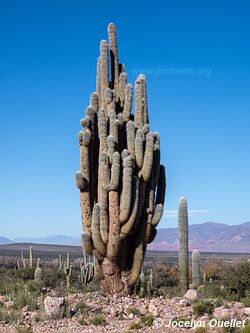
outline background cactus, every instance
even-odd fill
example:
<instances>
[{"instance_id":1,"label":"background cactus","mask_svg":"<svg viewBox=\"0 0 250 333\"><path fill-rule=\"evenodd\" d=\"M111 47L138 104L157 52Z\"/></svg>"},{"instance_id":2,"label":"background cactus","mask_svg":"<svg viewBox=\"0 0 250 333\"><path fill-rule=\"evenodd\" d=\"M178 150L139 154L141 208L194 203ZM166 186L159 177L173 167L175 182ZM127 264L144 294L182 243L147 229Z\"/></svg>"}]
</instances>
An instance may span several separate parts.
<instances>
[{"instance_id":1,"label":"background cactus","mask_svg":"<svg viewBox=\"0 0 250 333\"><path fill-rule=\"evenodd\" d=\"M67 253L67 257L65 266L64 267L64 271L63 269L65 276L66 274L66 282L67 290L70 290L71 286L71 280L70 282L72 271L72 265L70 263L70 255L71 254Z\"/></svg>"},{"instance_id":2,"label":"background cactus","mask_svg":"<svg viewBox=\"0 0 250 333\"><path fill-rule=\"evenodd\" d=\"M80 203L84 233L82 238L84 251L88 254L95 256L98 270L98 276L104 289L109 293L125 294L133 288L140 274L147 244L153 241L156 234L156 227L162 217L165 194L165 169L160 163L160 139L159 134L150 132L149 127L146 85L146 80L143 75L139 75L135 84L135 114L131 114L133 93L132 85L127 83L127 76L124 65L119 64L118 57L116 29L113 23L108 26L109 42L101 40L100 51L97 66L96 91L90 97L90 104L87 108L85 116L80 122L83 127L78 136L80 151L80 169L76 174L76 185L80 191Z\"/></svg>"},{"instance_id":3,"label":"background cactus","mask_svg":"<svg viewBox=\"0 0 250 333\"><path fill-rule=\"evenodd\" d=\"M33 265L33 249L31 245L29 248L29 268L32 269Z\"/></svg>"},{"instance_id":4,"label":"background cactus","mask_svg":"<svg viewBox=\"0 0 250 333\"><path fill-rule=\"evenodd\" d=\"M195 249L192 253L192 279L194 288L198 288L200 286L201 282L201 262L200 255L199 251Z\"/></svg>"},{"instance_id":5,"label":"background cactus","mask_svg":"<svg viewBox=\"0 0 250 333\"><path fill-rule=\"evenodd\" d=\"M181 197L179 201L178 217L179 235L179 264L180 280L180 284L181 292L184 293L189 289L189 276L188 272L189 268L188 237L188 219L187 200L183 197Z\"/></svg>"},{"instance_id":6,"label":"background cactus","mask_svg":"<svg viewBox=\"0 0 250 333\"><path fill-rule=\"evenodd\" d=\"M40 258L37 259L37 264L34 274L34 279L38 281L42 281L42 277L43 273L41 268L40 267Z\"/></svg>"}]
</instances>

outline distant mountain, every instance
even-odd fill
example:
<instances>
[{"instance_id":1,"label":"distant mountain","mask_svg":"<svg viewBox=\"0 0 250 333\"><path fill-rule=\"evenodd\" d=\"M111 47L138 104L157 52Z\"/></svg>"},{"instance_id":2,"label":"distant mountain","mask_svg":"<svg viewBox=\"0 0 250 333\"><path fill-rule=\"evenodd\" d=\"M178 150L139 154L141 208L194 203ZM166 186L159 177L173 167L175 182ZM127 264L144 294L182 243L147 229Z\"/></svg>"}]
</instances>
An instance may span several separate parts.
<instances>
[{"instance_id":1,"label":"distant mountain","mask_svg":"<svg viewBox=\"0 0 250 333\"><path fill-rule=\"evenodd\" d=\"M239 225L229 225L213 222L207 222L201 224L189 225L189 244L190 250L197 249L206 252L221 252L250 253L250 221ZM166 229L158 229L157 235L153 243L149 245L149 249L154 250L171 250L175 251L178 250L178 228L168 228Z\"/></svg>"},{"instance_id":2,"label":"distant mountain","mask_svg":"<svg viewBox=\"0 0 250 333\"><path fill-rule=\"evenodd\" d=\"M207 222L201 224L189 225L189 242L190 250L197 249L204 252L222 252L245 253L250 253L250 221L239 225L229 225L213 222ZM0 244L15 243L55 244L56 245L75 245L79 246L81 243L79 236L73 237L61 235L52 235L47 237L35 238L24 237L20 238L16 238L12 241L4 237L0 237ZM148 246L149 250L178 251L178 228L159 228L155 239L153 243Z\"/></svg>"},{"instance_id":3,"label":"distant mountain","mask_svg":"<svg viewBox=\"0 0 250 333\"><path fill-rule=\"evenodd\" d=\"M8 244L13 243L13 241L5 237L0 236L0 245L4 244Z\"/></svg>"},{"instance_id":4,"label":"distant mountain","mask_svg":"<svg viewBox=\"0 0 250 333\"><path fill-rule=\"evenodd\" d=\"M45 244L65 245L80 245L80 236L75 236L55 235L49 235L51 236L35 238L29 237L21 237L13 239L14 242L17 243L26 243Z\"/></svg>"}]
</instances>

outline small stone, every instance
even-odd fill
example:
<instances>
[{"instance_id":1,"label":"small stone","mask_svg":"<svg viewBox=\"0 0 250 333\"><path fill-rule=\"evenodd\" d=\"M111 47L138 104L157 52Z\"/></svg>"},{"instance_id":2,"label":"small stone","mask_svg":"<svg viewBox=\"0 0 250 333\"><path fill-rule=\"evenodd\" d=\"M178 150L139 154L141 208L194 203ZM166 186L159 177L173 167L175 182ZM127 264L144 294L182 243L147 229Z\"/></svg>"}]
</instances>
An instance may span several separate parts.
<instances>
[{"instance_id":1,"label":"small stone","mask_svg":"<svg viewBox=\"0 0 250 333\"><path fill-rule=\"evenodd\" d=\"M157 306L151 303L149 303L148 312L152 314L153 315L157 316L158 312L158 310Z\"/></svg>"},{"instance_id":2,"label":"small stone","mask_svg":"<svg viewBox=\"0 0 250 333\"><path fill-rule=\"evenodd\" d=\"M249 315L250 315L250 307L245 307L244 310L244 314Z\"/></svg>"},{"instance_id":3,"label":"small stone","mask_svg":"<svg viewBox=\"0 0 250 333\"><path fill-rule=\"evenodd\" d=\"M134 314L133 313L129 313L128 317L129 319L133 319L134 318Z\"/></svg>"},{"instance_id":4,"label":"small stone","mask_svg":"<svg viewBox=\"0 0 250 333\"><path fill-rule=\"evenodd\" d=\"M179 301L179 305L183 306L184 307L188 305L188 303L186 299L182 299Z\"/></svg>"},{"instance_id":5,"label":"small stone","mask_svg":"<svg viewBox=\"0 0 250 333\"><path fill-rule=\"evenodd\" d=\"M1 295L0 296L0 303L4 303L8 300L7 299L5 296Z\"/></svg>"}]
</instances>

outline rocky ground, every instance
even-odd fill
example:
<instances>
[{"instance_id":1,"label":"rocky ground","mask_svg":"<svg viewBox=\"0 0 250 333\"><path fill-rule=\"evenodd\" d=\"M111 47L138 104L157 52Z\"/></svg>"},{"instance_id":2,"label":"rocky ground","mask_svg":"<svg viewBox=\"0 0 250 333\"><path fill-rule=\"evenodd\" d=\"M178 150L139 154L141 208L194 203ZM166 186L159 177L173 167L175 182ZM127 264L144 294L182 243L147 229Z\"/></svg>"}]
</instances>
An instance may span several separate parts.
<instances>
[{"instance_id":1,"label":"rocky ground","mask_svg":"<svg viewBox=\"0 0 250 333\"><path fill-rule=\"evenodd\" d=\"M186 331L197 332L197 326L189 328L172 327L170 328L166 327L170 319L178 319L179 324L181 321L188 322L192 325L191 319L193 319L193 325L197 324L199 326L198 320L205 323L206 330L202 332L221 332L221 328L208 326L212 317L219 320L234 319L241 321L250 319L250 309L237 302L227 302L215 304L215 308L212 315L209 316L205 314L201 316L195 315L193 309L193 300L198 296L196 291L191 291L183 298L165 299L161 297L151 299L143 298L136 296L119 298L111 297L107 297L97 292L85 294L71 294L64 298L55 297L53 294L46 296L43 302L44 310L30 312L26 306L22 311L22 319L16 324L8 324L5 322L0 322L0 333L17 333L16 327L32 327L34 333L39 333L43 332L50 333L62 333L77 332L82 333L93 332L97 333L106 332L117 332L121 333L136 332L184 332ZM7 310L14 306L13 301L12 303L5 301L3 303Z\"/></svg>"}]
</instances>

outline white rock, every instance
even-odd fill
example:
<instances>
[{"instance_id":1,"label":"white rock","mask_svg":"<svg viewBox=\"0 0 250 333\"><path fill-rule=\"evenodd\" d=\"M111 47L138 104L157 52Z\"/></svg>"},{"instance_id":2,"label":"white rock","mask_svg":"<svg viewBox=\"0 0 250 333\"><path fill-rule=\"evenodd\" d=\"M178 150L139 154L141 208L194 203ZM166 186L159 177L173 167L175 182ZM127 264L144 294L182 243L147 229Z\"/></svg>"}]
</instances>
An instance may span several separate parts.
<instances>
[{"instance_id":1,"label":"white rock","mask_svg":"<svg viewBox=\"0 0 250 333\"><path fill-rule=\"evenodd\" d=\"M44 307L45 311L49 316L58 315L62 317L64 317L63 316L65 309L65 302L63 297L53 297L47 296L44 300Z\"/></svg>"},{"instance_id":2,"label":"white rock","mask_svg":"<svg viewBox=\"0 0 250 333\"><path fill-rule=\"evenodd\" d=\"M245 307L244 310L244 314L249 315L250 315L250 307Z\"/></svg>"},{"instance_id":3,"label":"white rock","mask_svg":"<svg viewBox=\"0 0 250 333\"><path fill-rule=\"evenodd\" d=\"M184 307L188 305L188 303L186 299L182 299L179 301L179 305L184 306Z\"/></svg>"},{"instance_id":4,"label":"white rock","mask_svg":"<svg viewBox=\"0 0 250 333\"><path fill-rule=\"evenodd\" d=\"M184 297L187 301L187 303L191 305L195 300L199 299L199 295L197 291L198 290L193 289L189 289L184 296Z\"/></svg>"}]
</instances>

